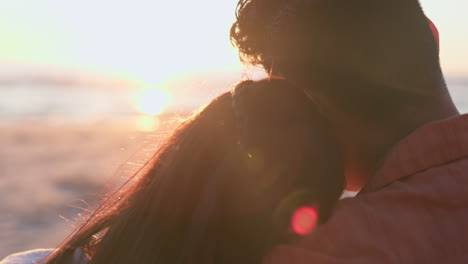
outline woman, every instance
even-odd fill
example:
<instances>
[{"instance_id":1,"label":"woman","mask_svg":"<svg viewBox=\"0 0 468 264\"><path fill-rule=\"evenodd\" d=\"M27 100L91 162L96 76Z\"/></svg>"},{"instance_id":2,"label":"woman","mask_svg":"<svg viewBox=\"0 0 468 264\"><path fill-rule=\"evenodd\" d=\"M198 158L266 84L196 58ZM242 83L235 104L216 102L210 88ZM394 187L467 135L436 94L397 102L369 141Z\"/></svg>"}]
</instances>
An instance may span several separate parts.
<instances>
[{"instance_id":1,"label":"woman","mask_svg":"<svg viewBox=\"0 0 468 264\"><path fill-rule=\"evenodd\" d=\"M145 168L146 172L125 192L112 196L68 239L52 253L40 262L49 264L78 263L258 263L273 246L298 238L298 234L305 234L313 229L313 212L318 213L318 224L326 221L343 190L344 181L340 149L325 122L299 89L293 89L286 81L278 79L267 79L259 81L245 81L237 85L233 92L224 93L180 126L153 157L153 162ZM300 212L309 212L308 218L301 217Z\"/></svg>"}]
</instances>

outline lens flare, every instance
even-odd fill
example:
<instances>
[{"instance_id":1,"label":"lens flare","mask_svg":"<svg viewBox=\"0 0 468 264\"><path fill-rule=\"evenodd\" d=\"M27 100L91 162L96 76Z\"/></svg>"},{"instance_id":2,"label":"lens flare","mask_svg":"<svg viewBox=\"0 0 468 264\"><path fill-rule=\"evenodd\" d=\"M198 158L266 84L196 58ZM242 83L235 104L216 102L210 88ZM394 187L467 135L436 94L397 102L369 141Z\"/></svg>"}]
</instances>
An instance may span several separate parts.
<instances>
[{"instance_id":1,"label":"lens flare","mask_svg":"<svg viewBox=\"0 0 468 264\"><path fill-rule=\"evenodd\" d=\"M162 89L155 88L149 89L144 90L137 96L136 101L136 107L141 113L149 115L157 115L161 113L164 109L170 105L171 101L171 97L168 91Z\"/></svg>"},{"instance_id":2,"label":"lens flare","mask_svg":"<svg viewBox=\"0 0 468 264\"><path fill-rule=\"evenodd\" d=\"M291 226L293 230L296 234L304 236L310 233L316 228L318 220L318 215L316 209L315 209L311 207L300 207L294 212L292 217L291 220Z\"/></svg>"}]
</instances>

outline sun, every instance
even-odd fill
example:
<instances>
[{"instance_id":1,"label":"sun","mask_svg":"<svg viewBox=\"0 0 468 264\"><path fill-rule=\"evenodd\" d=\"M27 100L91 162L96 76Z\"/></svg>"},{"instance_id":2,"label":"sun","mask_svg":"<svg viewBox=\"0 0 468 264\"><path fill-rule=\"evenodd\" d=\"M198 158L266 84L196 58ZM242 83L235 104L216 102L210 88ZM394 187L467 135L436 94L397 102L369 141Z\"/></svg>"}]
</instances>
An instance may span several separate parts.
<instances>
[{"instance_id":1,"label":"sun","mask_svg":"<svg viewBox=\"0 0 468 264\"><path fill-rule=\"evenodd\" d=\"M166 90L158 88L149 88L142 91L137 95L136 100L136 107L138 111L144 114L149 115L156 115L161 114L163 110L164 110L169 106L171 102L171 98L170 93Z\"/></svg>"}]
</instances>

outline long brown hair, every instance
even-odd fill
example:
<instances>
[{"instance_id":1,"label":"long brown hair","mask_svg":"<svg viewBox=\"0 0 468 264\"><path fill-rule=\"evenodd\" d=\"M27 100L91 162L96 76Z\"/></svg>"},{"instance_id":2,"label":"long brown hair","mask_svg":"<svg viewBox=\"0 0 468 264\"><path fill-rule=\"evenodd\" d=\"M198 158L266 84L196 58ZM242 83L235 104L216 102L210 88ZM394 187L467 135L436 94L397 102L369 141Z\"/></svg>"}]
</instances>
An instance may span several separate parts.
<instances>
[{"instance_id":1,"label":"long brown hair","mask_svg":"<svg viewBox=\"0 0 468 264\"><path fill-rule=\"evenodd\" d=\"M67 240L55 251L47 263L63 263L72 256L75 249L82 248L93 263L260 263L263 256L274 246L294 238L289 225L292 212L300 206L315 205L319 210L319 222L326 222L343 189L344 180L340 149L326 123L301 92L281 79L266 79L259 81L246 81L238 84L233 93L229 92L218 97L202 110L179 126L155 155L143 176L123 193L108 200Z\"/></svg>"}]
</instances>

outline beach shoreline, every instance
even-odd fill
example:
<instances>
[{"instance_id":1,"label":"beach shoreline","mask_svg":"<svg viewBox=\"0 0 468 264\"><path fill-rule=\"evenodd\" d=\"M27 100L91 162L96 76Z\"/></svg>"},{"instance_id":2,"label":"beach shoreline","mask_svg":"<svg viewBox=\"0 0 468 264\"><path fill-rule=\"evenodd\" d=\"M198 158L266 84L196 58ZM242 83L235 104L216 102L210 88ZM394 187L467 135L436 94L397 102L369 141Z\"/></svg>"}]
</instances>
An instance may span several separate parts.
<instances>
[{"instance_id":1,"label":"beach shoreline","mask_svg":"<svg viewBox=\"0 0 468 264\"><path fill-rule=\"evenodd\" d=\"M78 214L86 215L89 203L98 202L103 194L111 188L109 184L127 178L150 157L168 132L154 131L143 132L127 124L114 123L53 125L45 123L0 125L0 172L2 179L0 183L0 191L2 203L0 203L0 259L12 253L37 248L55 248L72 230Z\"/></svg>"}]
</instances>

